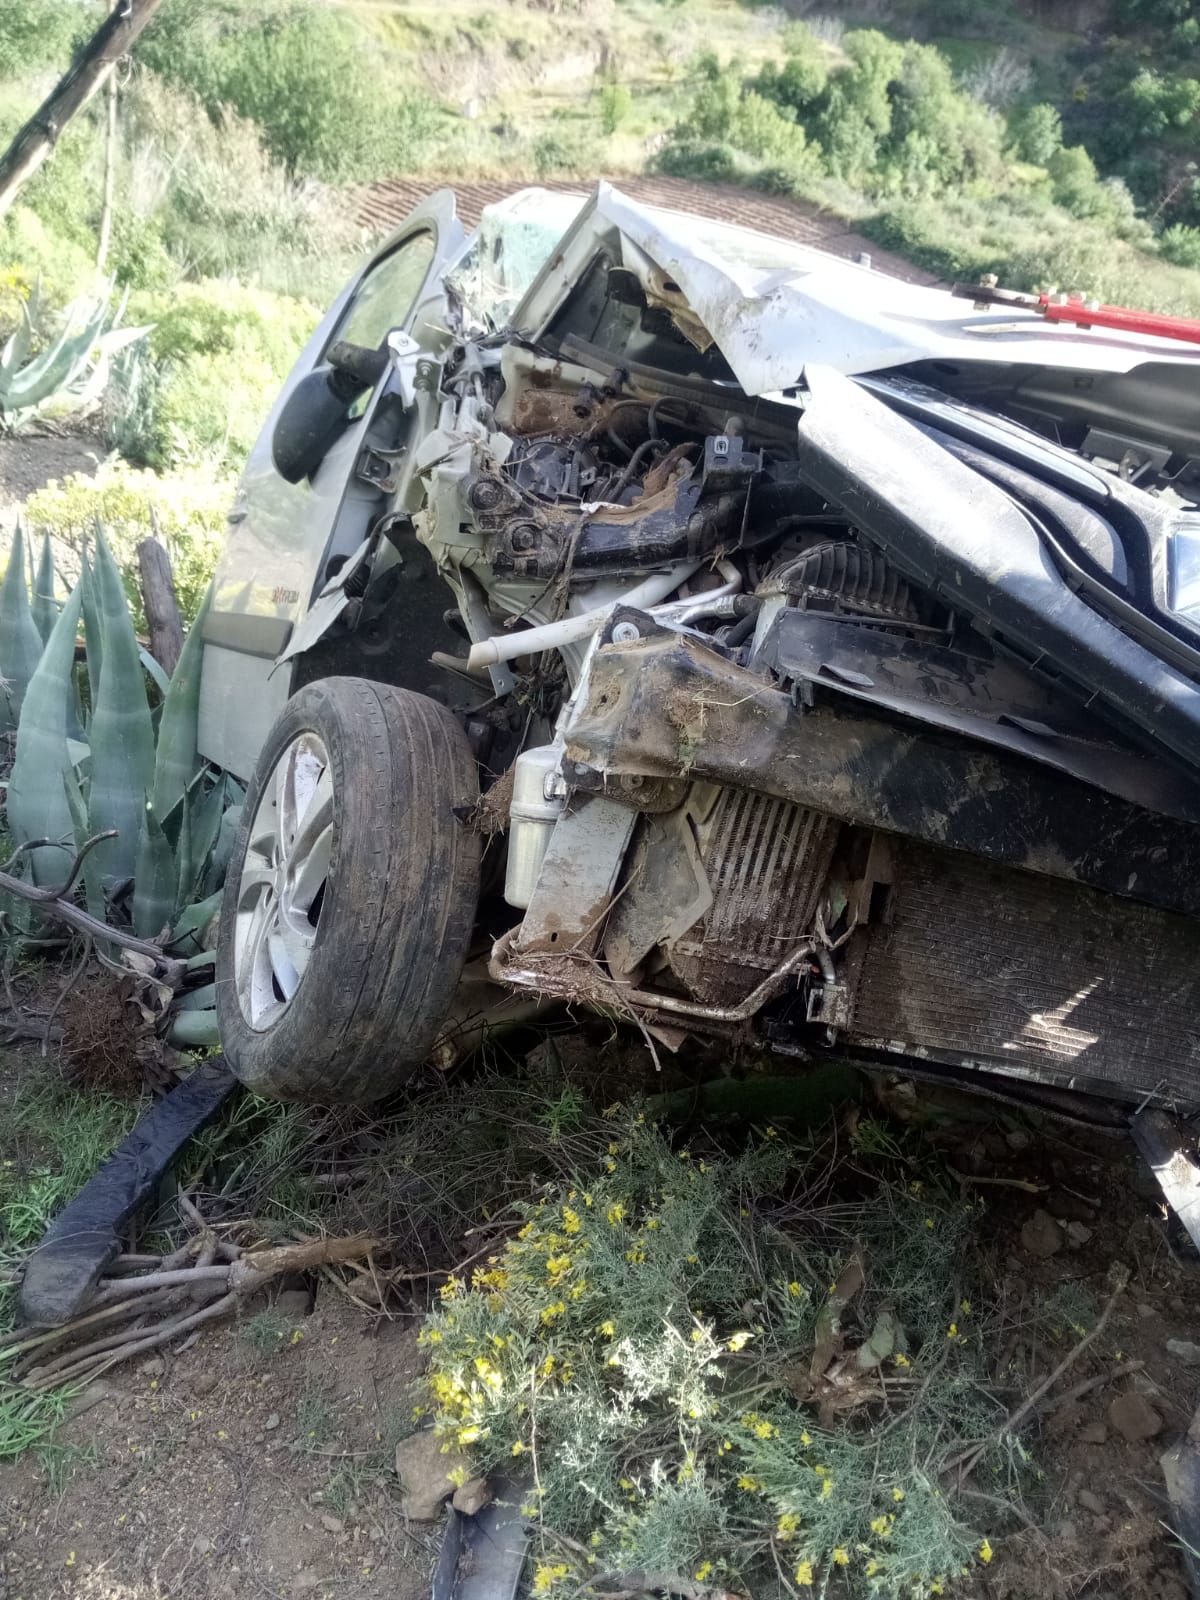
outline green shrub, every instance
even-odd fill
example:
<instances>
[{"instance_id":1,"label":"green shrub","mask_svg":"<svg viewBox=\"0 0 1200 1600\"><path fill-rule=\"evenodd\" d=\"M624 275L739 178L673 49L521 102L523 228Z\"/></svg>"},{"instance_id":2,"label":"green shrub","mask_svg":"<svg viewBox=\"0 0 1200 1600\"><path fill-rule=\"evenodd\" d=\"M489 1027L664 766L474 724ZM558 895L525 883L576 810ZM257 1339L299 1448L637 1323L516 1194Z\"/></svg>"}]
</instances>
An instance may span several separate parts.
<instances>
[{"instance_id":1,"label":"green shrub","mask_svg":"<svg viewBox=\"0 0 1200 1600\"><path fill-rule=\"evenodd\" d=\"M139 278L136 268L127 279L137 286L156 287L157 240L183 274L193 277L235 277L283 293L305 293L325 301L340 287L363 244L341 198L318 185L293 181L271 156L256 125L225 107L210 118L197 94L143 72L136 74L123 103L126 131L121 172L122 210L131 214L130 231L142 230L140 248L149 259L150 275Z\"/></svg>"},{"instance_id":2,"label":"green shrub","mask_svg":"<svg viewBox=\"0 0 1200 1600\"><path fill-rule=\"evenodd\" d=\"M157 529L171 556L180 608L185 618L194 617L213 572L225 534L227 513L233 496L234 482L207 466L179 470L163 476L111 460L92 478L78 473L35 491L25 504L25 521L32 535L49 534L60 546L75 553L75 566L66 574L74 579L80 552L93 540L97 518L104 526L139 629L145 628L135 554L137 544Z\"/></svg>"},{"instance_id":3,"label":"green shrub","mask_svg":"<svg viewBox=\"0 0 1200 1600\"><path fill-rule=\"evenodd\" d=\"M1022 160L1044 167L1062 146L1062 120L1060 112L1052 105L1043 103L1029 106L1015 118L1012 129L1016 152Z\"/></svg>"},{"instance_id":4,"label":"green shrub","mask_svg":"<svg viewBox=\"0 0 1200 1600\"><path fill-rule=\"evenodd\" d=\"M91 30L89 23L94 24L85 8L69 0L0 0L0 78L23 77L40 67L51 67L64 72L70 61L73 45Z\"/></svg>"},{"instance_id":5,"label":"green shrub","mask_svg":"<svg viewBox=\"0 0 1200 1600\"><path fill-rule=\"evenodd\" d=\"M611 136L625 123L633 107L633 96L626 85L615 83L606 83L600 90L600 116L602 128L605 134Z\"/></svg>"},{"instance_id":6,"label":"green shrub","mask_svg":"<svg viewBox=\"0 0 1200 1600\"><path fill-rule=\"evenodd\" d=\"M150 323L149 363L129 362L121 367L107 403L109 438L135 463L164 470L180 463L212 462L222 469L239 470L276 395L321 314L317 307L306 302L223 281L204 280L161 292L145 292L132 297L130 314L140 323Z\"/></svg>"},{"instance_id":7,"label":"green shrub","mask_svg":"<svg viewBox=\"0 0 1200 1600\"><path fill-rule=\"evenodd\" d=\"M536 1524L534 1593L583 1593L595 1573L649 1572L715 1589L774 1595L782 1568L801 1591L826 1590L844 1575L860 1593L917 1600L939 1594L993 1550L939 1486L938 1463L959 1438L985 1437L989 1403L981 1389L991 1353L963 1273L976 1208L905 1169L905 1181L870 1186L870 1202L824 1211L814 1196L812 1152L769 1131L740 1153L675 1151L660 1131L631 1115L615 1122L605 1164L518 1208L525 1224L465 1282L451 1278L419 1338L429 1354L428 1394L436 1432L470 1453L480 1471L515 1471L531 1481L522 1510ZM877 1373L895 1377L885 1425L819 1419L816 1398L797 1402L811 1370L822 1374L845 1340L844 1382L881 1399ZM989 1451L1001 1492L1011 1484L1020 1446L1006 1440Z\"/></svg>"},{"instance_id":8,"label":"green shrub","mask_svg":"<svg viewBox=\"0 0 1200 1600\"><path fill-rule=\"evenodd\" d=\"M1200 271L1200 227L1190 227L1182 225L1175 225L1163 231L1158 240L1159 252L1163 258L1177 266Z\"/></svg>"},{"instance_id":9,"label":"green shrub","mask_svg":"<svg viewBox=\"0 0 1200 1600\"><path fill-rule=\"evenodd\" d=\"M139 51L144 61L165 77L194 90L214 117L227 105L259 125L269 151L294 175L311 175L335 181L409 168L436 133L439 119L431 100L390 81L369 35L351 17L295 0L262 0L243 6L224 0L203 4L182 2L164 9L147 31Z\"/></svg>"}]
</instances>

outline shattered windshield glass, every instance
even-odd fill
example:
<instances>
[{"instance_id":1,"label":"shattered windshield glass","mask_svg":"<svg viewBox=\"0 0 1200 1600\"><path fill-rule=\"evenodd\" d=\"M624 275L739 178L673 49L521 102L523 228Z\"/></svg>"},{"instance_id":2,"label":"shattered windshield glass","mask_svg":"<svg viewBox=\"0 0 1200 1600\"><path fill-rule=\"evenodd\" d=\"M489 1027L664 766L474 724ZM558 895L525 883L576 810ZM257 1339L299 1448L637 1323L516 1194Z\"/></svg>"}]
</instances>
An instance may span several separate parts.
<instances>
[{"instance_id":1,"label":"shattered windshield glass","mask_svg":"<svg viewBox=\"0 0 1200 1600\"><path fill-rule=\"evenodd\" d=\"M468 330L493 331L506 327L513 311L586 201L584 196L528 188L485 208L470 248L448 280L464 304L464 322Z\"/></svg>"}]
</instances>

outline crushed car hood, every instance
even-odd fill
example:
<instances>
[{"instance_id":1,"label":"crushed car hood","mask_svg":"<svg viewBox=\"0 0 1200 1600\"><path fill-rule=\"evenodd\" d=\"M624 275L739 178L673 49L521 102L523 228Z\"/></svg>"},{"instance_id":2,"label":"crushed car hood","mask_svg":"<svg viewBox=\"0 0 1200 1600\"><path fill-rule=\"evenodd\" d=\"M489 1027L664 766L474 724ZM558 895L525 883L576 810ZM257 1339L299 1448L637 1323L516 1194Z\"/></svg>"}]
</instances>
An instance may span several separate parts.
<instances>
[{"instance_id":1,"label":"crushed car hood","mask_svg":"<svg viewBox=\"0 0 1200 1600\"><path fill-rule=\"evenodd\" d=\"M796 385L806 364L814 362L850 375L882 371L930 359L1026 365L1122 374L1150 361L1200 369L1200 349L1193 354L1169 339L1050 326L1034 312L1010 308L978 310L945 290L906 283L874 269L801 244L635 202L602 181L542 271L513 321L521 328L544 327L563 292L613 228L620 231L624 267L638 275L649 302L669 308L681 333L701 351L715 342L747 395L776 395Z\"/></svg>"}]
</instances>

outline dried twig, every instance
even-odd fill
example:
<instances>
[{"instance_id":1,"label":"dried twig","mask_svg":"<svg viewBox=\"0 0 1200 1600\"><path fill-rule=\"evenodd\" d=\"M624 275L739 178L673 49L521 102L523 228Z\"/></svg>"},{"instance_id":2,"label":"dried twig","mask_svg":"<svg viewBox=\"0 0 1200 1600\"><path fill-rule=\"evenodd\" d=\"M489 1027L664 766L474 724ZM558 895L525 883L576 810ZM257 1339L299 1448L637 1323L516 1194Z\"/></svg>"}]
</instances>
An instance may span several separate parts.
<instances>
[{"instance_id":1,"label":"dried twig","mask_svg":"<svg viewBox=\"0 0 1200 1600\"><path fill-rule=\"evenodd\" d=\"M73 855L65 880L60 886L41 888L13 876L9 870L22 855L40 848L68 849L60 841L45 839L32 840L18 847L0 869L0 891L33 904L45 913L87 935L152 959L173 979L182 974L184 964L165 955L160 945L114 928L91 915L73 902L70 897L86 856L99 844L116 836L116 830L106 830L87 839Z\"/></svg>"},{"instance_id":2,"label":"dried twig","mask_svg":"<svg viewBox=\"0 0 1200 1600\"><path fill-rule=\"evenodd\" d=\"M1014 1432L1082 1353L1091 1345L1107 1325L1116 1304L1128 1284L1128 1271L1122 1268L1116 1275L1116 1285L1094 1326L1084 1335L1051 1372L1001 1424L983 1440L974 1444L944 1465L941 1469L942 1476L958 1470L961 1479L969 1474L986 1449L1006 1434Z\"/></svg>"}]
</instances>

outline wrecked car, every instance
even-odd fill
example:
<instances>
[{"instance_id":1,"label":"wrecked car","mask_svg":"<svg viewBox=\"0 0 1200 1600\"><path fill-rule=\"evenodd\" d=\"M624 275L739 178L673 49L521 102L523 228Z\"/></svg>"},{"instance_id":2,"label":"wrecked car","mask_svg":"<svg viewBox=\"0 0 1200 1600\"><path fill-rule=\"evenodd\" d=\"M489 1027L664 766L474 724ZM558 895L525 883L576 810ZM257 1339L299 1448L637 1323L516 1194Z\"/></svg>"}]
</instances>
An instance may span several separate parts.
<instances>
[{"instance_id":1,"label":"wrecked car","mask_svg":"<svg viewBox=\"0 0 1200 1600\"><path fill-rule=\"evenodd\" d=\"M468 237L445 190L424 203L336 300L279 398L242 478L204 632L201 750L250 784L219 923L218 992L224 1050L241 1079L264 1093L325 1101L378 1099L493 1013L551 999L625 1019L659 1055L693 1039L749 1043L808 1062L834 1056L1071 1108L1196 1104L1200 1089L1200 328L1069 299L918 287L787 240L634 203L603 183L589 199L524 191L488 210Z\"/></svg>"}]
</instances>

